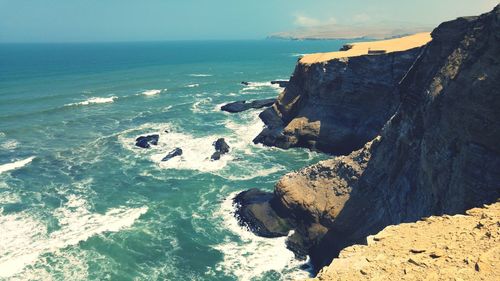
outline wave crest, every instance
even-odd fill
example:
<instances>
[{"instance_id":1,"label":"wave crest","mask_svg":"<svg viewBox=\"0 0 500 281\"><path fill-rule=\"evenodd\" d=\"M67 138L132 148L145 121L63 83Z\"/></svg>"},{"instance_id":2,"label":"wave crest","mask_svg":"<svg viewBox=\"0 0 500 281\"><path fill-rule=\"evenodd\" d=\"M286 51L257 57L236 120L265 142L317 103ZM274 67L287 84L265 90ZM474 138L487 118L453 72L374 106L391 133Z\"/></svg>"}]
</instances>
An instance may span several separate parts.
<instances>
[{"instance_id":1,"label":"wave crest","mask_svg":"<svg viewBox=\"0 0 500 281\"><path fill-rule=\"evenodd\" d=\"M33 159L35 159L35 156L33 156L28 158L14 162L6 164L0 165L0 174L4 173L5 172L21 168L27 165L32 162Z\"/></svg>"},{"instance_id":2,"label":"wave crest","mask_svg":"<svg viewBox=\"0 0 500 281\"><path fill-rule=\"evenodd\" d=\"M92 97L84 101L75 103L71 103L64 106L79 106L86 105L97 104L112 103L119 97L113 96L111 97Z\"/></svg>"}]
</instances>

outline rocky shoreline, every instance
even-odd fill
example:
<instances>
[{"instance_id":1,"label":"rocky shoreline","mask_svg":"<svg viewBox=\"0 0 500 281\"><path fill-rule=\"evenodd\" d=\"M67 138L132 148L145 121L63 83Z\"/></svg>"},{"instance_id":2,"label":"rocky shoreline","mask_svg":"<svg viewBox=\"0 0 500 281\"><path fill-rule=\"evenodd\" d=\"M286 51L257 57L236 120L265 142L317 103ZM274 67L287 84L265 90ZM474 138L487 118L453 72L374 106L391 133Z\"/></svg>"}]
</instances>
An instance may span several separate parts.
<instances>
[{"instance_id":1,"label":"rocky shoreline","mask_svg":"<svg viewBox=\"0 0 500 281\"><path fill-rule=\"evenodd\" d=\"M432 41L423 47L401 52L341 59L309 65L299 63L287 87L274 104L260 115L267 127L254 142L282 148L303 147L344 156L336 157L285 175L276 185L273 194L252 190L236 196L238 220L257 234L267 237L284 236L290 230L294 230L286 245L300 257L309 256L316 270L327 265L345 248L355 244L366 244L367 238L390 225L413 222L429 216L462 214L472 208L496 202L500 196L500 50L500 4L491 12L475 17L460 18L442 24L432 32Z\"/></svg>"}]
</instances>

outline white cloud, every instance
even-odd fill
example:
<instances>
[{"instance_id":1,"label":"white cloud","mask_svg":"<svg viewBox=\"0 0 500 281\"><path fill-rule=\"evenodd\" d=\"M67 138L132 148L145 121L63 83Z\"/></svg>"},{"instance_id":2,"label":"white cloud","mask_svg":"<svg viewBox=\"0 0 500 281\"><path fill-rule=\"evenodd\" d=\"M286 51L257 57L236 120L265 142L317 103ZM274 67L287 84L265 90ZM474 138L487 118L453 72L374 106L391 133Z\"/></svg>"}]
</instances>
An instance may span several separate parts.
<instances>
[{"instance_id":1,"label":"white cloud","mask_svg":"<svg viewBox=\"0 0 500 281\"><path fill-rule=\"evenodd\" d=\"M295 18L294 24L301 27L313 27L323 25L335 24L337 22L335 18L331 17L327 19L323 20L306 16L304 15L296 15Z\"/></svg>"}]
</instances>

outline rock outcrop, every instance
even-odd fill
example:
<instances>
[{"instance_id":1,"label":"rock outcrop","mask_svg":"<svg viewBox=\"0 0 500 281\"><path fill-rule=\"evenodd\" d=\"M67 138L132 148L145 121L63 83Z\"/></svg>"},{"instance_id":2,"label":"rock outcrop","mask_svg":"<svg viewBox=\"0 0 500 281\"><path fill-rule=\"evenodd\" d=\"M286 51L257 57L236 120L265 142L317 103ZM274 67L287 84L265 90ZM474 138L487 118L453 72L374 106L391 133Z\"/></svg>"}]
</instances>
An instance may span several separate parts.
<instances>
[{"instance_id":1,"label":"rock outcrop","mask_svg":"<svg viewBox=\"0 0 500 281\"><path fill-rule=\"evenodd\" d=\"M408 50L378 55L367 55L332 59L328 61L309 64L299 61L287 87L279 96L277 101L272 107L265 110L260 116L266 125L265 129L255 138L253 142L287 149L291 147L305 147L329 153L340 154L347 154L362 147L365 143L377 136L382 127L395 112L401 100L398 88L398 84L411 66L420 52L420 46Z\"/></svg>"},{"instance_id":2,"label":"rock outcrop","mask_svg":"<svg viewBox=\"0 0 500 281\"><path fill-rule=\"evenodd\" d=\"M410 280L497 280L500 276L500 202L484 208L478 208L467 211L467 215L430 217L414 223L403 224L396 226L389 226L374 236L368 237L368 245L358 245L349 247L341 251L339 257L326 267L311 281L370 280L385 280L389 281Z\"/></svg>"},{"instance_id":3,"label":"rock outcrop","mask_svg":"<svg viewBox=\"0 0 500 281\"><path fill-rule=\"evenodd\" d=\"M169 152L161 161L167 161L175 157L180 156L183 154L183 150L180 148L175 148L175 149Z\"/></svg>"},{"instance_id":4,"label":"rock outcrop","mask_svg":"<svg viewBox=\"0 0 500 281\"><path fill-rule=\"evenodd\" d=\"M230 148L228 144L226 142L224 138L218 138L213 144L215 151L212 155L211 158L211 160L220 160L221 156L229 152Z\"/></svg>"},{"instance_id":5,"label":"rock outcrop","mask_svg":"<svg viewBox=\"0 0 500 281\"><path fill-rule=\"evenodd\" d=\"M366 237L375 234L390 225L415 221L432 215L459 214L471 208L495 202L500 196L500 4L491 12L478 17L469 17L443 23L432 32L432 41L419 51L418 58L399 85L402 102L397 111L385 125L379 136L348 156L334 158L286 175L276 185L273 200L276 212L285 216L296 231L288 240L288 246L300 255L307 252L316 268L328 264L344 247L366 242Z\"/></svg>"},{"instance_id":6,"label":"rock outcrop","mask_svg":"<svg viewBox=\"0 0 500 281\"><path fill-rule=\"evenodd\" d=\"M153 135L141 136L136 139L136 143L134 144L138 147L145 148L150 148L152 144L153 145L157 145L159 140L159 135L155 134Z\"/></svg>"},{"instance_id":7,"label":"rock outcrop","mask_svg":"<svg viewBox=\"0 0 500 281\"><path fill-rule=\"evenodd\" d=\"M273 105L275 103L276 99L272 98L271 99L255 100L250 102L244 101L238 101L226 104L222 106L221 105L221 110L224 111L231 113L237 113L245 111L251 109L257 109L265 107L269 107Z\"/></svg>"},{"instance_id":8,"label":"rock outcrop","mask_svg":"<svg viewBox=\"0 0 500 281\"><path fill-rule=\"evenodd\" d=\"M241 225L245 226L253 232L260 236L271 238L275 237L286 236L291 229L289 222L284 218L278 215L273 207L273 194L256 189L253 189L239 193L232 201L237 205L237 209L235 215Z\"/></svg>"}]
</instances>

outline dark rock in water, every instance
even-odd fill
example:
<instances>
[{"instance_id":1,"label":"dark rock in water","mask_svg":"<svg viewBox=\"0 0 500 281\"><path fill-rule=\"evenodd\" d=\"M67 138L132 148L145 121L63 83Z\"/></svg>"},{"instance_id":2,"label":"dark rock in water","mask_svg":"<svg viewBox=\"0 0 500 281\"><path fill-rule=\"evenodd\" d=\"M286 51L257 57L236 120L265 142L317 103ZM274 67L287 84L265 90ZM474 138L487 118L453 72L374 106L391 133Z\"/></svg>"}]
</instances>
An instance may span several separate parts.
<instances>
[{"instance_id":1,"label":"dark rock in water","mask_svg":"<svg viewBox=\"0 0 500 281\"><path fill-rule=\"evenodd\" d=\"M280 80L274 80L276 81L271 81L271 84L277 84L280 86L278 87L285 88L288 86L289 82L290 81Z\"/></svg>"},{"instance_id":2,"label":"dark rock in water","mask_svg":"<svg viewBox=\"0 0 500 281\"><path fill-rule=\"evenodd\" d=\"M211 160L220 160L220 159L222 155L220 152L214 152L211 157Z\"/></svg>"},{"instance_id":3,"label":"dark rock in water","mask_svg":"<svg viewBox=\"0 0 500 281\"><path fill-rule=\"evenodd\" d=\"M135 145L142 148L150 148L150 145L157 145L159 140L159 135L155 134L156 135L141 136L136 139L136 143Z\"/></svg>"},{"instance_id":4,"label":"dark rock in water","mask_svg":"<svg viewBox=\"0 0 500 281\"><path fill-rule=\"evenodd\" d=\"M224 154L228 153L230 148L228 144L226 143L224 138L220 138L212 145L214 145L216 152L212 154L211 159L214 160L219 160L223 154Z\"/></svg>"},{"instance_id":5,"label":"dark rock in water","mask_svg":"<svg viewBox=\"0 0 500 281\"><path fill-rule=\"evenodd\" d=\"M214 143L215 149L216 151L221 153L223 154L228 153L230 148L228 144L226 142L224 138L220 138Z\"/></svg>"},{"instance_id":6,"label":"dark rock in water","mask_svg":"<svg viewBox=\"0 0 500 281\"><path fill-rule=\"evenodd\" d=\"M241 225L249 228L254 233L259 236L271 238L275 237L287 236L291 228L289 221L285 218L279 216L277 212L273 209L272 204L273 194L268 192L264 192L257 189L252 189L247 191L242 192L236 196L233 200L237 207L235 215Z\"/></svg>"},{"instance_id":7,"label":"dark rock in water","mask_svg":"<svg viewBox=\"0 0 500 281\"><path fill-rule=\"evenodd\" d=\"M247 82L244 81L240 83L243 85L247 86L251 83L248 82Z\"/></svg>"},{"instance_id":8,"label":"dark rock in water","mask_svg":"<svg viewBox=\"0 0 500 281\"><path fill-rule=\"evenodd\" d=\"M272 98L271 99L255 100L251 102L243 101L238 101L226 104L221 107L221 110L226 112L235 113L245 111L253 108L254 109L258 109L260 108L272 106L276 100L276 99Z\"/></svg>"},{"instance_id":9,"label":"dark rock in water","mask_svg":"<svg viewBox=\"0 0 500 281\"><path fill-rule=\"evenodd\" d=\"M177 156L181 156L183 153L182 149L180 148L175 148L175 149L168 153L161 161L167 161Z\"/></svg>"}]
</instances>

